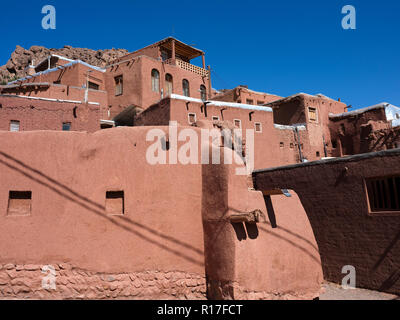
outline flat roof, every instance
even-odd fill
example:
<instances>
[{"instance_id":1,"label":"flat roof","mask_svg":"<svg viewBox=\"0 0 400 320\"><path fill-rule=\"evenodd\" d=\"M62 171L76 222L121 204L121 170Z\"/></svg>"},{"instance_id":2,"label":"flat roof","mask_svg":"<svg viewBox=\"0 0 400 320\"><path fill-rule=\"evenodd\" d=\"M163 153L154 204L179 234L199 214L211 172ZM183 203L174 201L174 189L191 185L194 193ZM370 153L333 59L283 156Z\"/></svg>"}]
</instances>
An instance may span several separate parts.
<instances>
[{"instance_id":1,"label":"flat roof","mask_svg":"<svg viewBox=\"0 0 400 320\"><path fill-rule=\"evenodd\" d=\"M322 94L313 95L301 92L287 97L286 97L264 104L264 106L273 106L273 105L292 100L302 96L306 97L315 98L321 98L334 101L336 102L340 102L344 104L343 102L339 101L337 101Z\"/></svg>"},{"instance_id":2,"label":"flat roof","mask_svg":"<svg viewBox=\"0 0 400 320\"><path fill-rule=\"evenodd\" d=\"M259 174L277 171L284 170L290 170L298 168L318 166L322 165L331 164L341 163L352 162L374 158L379 157L396 156L400 156L400 148L396 148L398 149L393 149L375 152L353 155L342 157L333 158L313 161L306 162L283 166L263 169L254 170L252 174L253 177Z\"/></svg>"},{"instance_id":3,"label":"flat roof","mask_svg":"<svg viewBox=\"0 0 400 320\"><path fill-rule=\"evenodd\" d=\"M329 116L329 118L333 119L346 118L351 116L358 115L364 113L368 111L374 110L381 109L391 106L397 108L398 108L386 102L384 102L371 106L367 107L351 111L338 114L334 114L330 113Z\"/></svg>"},{"instance_id":4,"label":"flat roof","mask_svg":"<svg viewBox=\"0 0 400 320\"><path fill-rule=\"evenodd\" d=\"M228 107L244 109L257 111L272 112L272 108L268 107L245 104L229 102L220 101L208 100L204 101L200 99L194 98L189 97L175 94L171 94L171 95L166 97L166 98L170 97L172 99L180 100L184 100L189 102L193 102L202 103L202 104L207 103L207 105L213 106L217 106Z\"/></svg>"}]
</instances>

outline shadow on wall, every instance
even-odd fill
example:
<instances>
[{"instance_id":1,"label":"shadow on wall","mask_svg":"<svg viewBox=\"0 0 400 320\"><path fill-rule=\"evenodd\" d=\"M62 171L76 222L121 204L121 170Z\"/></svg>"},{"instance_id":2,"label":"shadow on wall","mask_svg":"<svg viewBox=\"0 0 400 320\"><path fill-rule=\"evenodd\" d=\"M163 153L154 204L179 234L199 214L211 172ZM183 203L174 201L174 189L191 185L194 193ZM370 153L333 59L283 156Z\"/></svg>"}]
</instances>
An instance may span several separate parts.
<instances>
[{"instance_id":1,"label":"shadow on wall","mask_svg":"<svg viewBox=\"0 0 400 320\"><path fill-rule=\"evenodd\" d=\"M67 200L75 203L92 213L107 220L113 224L125 230L162 249L170 252L192 263L200 266L204 266L203 259L204 252L189 244L144 225L134 221L126 217L118 217L122 221L117 221L116 217L112 218L106 214L104 206L89 199L81 195L76 191L46 175L41 171L33 168L8 154L0 151L0 155L3 159L0 158L0 164L1 164L35 182L47 188L53 192L63 197ZM185 254L181 251L175 250L169 247L168 243L173 243L191 251L198 258L194 258ZM140 232L141 229L148 231L160 238L159 241L151 239Z\"/></svg>"},{"instance_id":2,"label":"shadow on wall","mask_svg":"<svg viewBox=\"0 0 400 320\"><path fill-rule=\"evenodd\" d=\"M279 225L276 217L271 195L264 195L264 200L266 205L268 220L270 221L265 223L270 226L271 230L267 229L266 227L260 226L260 230L270 235L286 242L290 244L294 247L298 249L306 254L316 262L319 264L321 263L320 258L319 250L317 246L312 242L308 239L303 236L288 229ZM283 232L300 240L299 242L295 242L285 237L278 233L282 233ZM304 247L300 243L302 242L311 247L315 250L316 255L311 252ZM292 195L296 193L292 190L287 190L288 195ZM274 229L276 229L276 233Z\"/></svg>"}]
</instances>

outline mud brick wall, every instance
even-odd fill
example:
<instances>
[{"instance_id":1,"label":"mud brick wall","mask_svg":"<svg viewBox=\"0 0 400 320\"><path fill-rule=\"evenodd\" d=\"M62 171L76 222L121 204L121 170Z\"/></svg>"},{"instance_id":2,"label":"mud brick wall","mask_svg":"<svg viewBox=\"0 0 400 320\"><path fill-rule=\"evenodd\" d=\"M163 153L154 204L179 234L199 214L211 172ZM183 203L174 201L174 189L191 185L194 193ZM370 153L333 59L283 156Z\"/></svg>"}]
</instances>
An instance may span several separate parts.
<instances>
[{"instance_id":1,"label":"mud brick wall","mask_svg":"<svg viewBox=\"0 0 400 320\"><path fill-rule=\"evenodd\" d=\"M400 293L400 212L389 214L369 213L367 193L364 187L364 178L370 178L400 175L400 149L391 150L348 157L257 171L253 175L255 185L257 190L268 190L272 188L289 188L297 192L306 211L312 227L320 252L325 280L341 283L344 276L341 272L344 265L353 265L356 270L356 286L398 294Z\"/></svg>"}]
</instances>

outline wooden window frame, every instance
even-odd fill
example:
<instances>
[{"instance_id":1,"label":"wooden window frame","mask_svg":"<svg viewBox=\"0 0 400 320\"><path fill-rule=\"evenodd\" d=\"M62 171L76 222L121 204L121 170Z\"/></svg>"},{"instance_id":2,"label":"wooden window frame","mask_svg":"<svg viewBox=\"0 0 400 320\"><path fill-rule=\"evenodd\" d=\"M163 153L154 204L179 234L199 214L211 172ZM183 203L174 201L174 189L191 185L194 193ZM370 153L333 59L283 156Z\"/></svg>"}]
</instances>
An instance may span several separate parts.
<instances>
[{"instance_id":1,"label":"wooden window frame","mask_svg":"<svg viewBox=\"0 0 400 320\"><path fill-rule=\"evenodd\" d=\"M318 112L316 107L308 107L308 117L309 121L311 121L317 123L318 123ZM315 114L315 119L311 118L311 116L309 116L313 113ZM311 112L310 108L311 109L315 111L315 112Z\"/></svg>"},{"instance_id":2,"label":"wooden window frame","mask_svg":"<svg viewBox=\"0 0 400 320\"><path fill-rule=\"evenodd\" d=\"M400 214L400 199L397 199L398 203L399 210L378 210L379 208L377 209L371 208L370 195L368 191L368 185L367 185L369 181L384 180L386 180L390 178L400 178L400 175L387 175L383 176L365 177L363 180L364 193L365 193L366 200L368 211L368 215L372 217L381 216L399 216ZM400 194L400 190L398 190L395 186L395 191L397 191L397 194ZM396 193L394 198L395 200L396 198Z\"/></svg>"},{"instance_id":3,"label":"wooden window frame","mask_svg":"<svg viewBox=\"0 0 400 320\"><path fill-rule=\"evenodd\" d=\"M119 96L123 95L123 75L119 75L119 76L114 77L115 89L115 96ZM117 89L120 88L120 90Z\"/></svg>"}]
</instances>

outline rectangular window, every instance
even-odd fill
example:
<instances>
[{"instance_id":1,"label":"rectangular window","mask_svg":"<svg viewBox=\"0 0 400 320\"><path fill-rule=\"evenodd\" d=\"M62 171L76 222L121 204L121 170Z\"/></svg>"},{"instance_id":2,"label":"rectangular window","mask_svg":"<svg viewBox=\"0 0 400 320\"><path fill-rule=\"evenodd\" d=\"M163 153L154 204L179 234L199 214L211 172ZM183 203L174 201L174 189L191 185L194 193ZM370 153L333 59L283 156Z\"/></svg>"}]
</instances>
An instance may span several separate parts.
<instances>
[{"instance_id":1,"label":"rectangular window","mask_svg":"<svg viewBox=\"0 0 400 320\"><path fill-rule=\"evenodd\" d=\"M122 215L125 213L124 208L124 191L107 191L106 194L106 204L105 209L106 207L106 213L112 215Z\"/></svg>"},{"instance_id":2,"label":"rectangular window","mask_svg":"<svg viewBox=\"0 0 400 320\"><path fill-rule=\"evenodd\" d=\"M118 96L123 94L123 77L122 75L114 78L115 82L115 95Z\"/></svg>"},{"instance_id":3,"label":"rectangular window","mask_svg":"<svg viewBox=\"0 0 400 320\"><path fill-rule=\"evenodd\" d=\"M70 131L71 127L71 123L69 122L64 122L62 125L62 130L65 131Z\"/></svg>"},{"instance_id":4,"label":"rectangular window","mask_svg":"<svg viewBox=\"0 0 400 320\"><path fill-rule=\"evenodd\" d=\"M10 121L10 131L15 132L21 131L20 130L20 121L15 120L11 120L13 121Z\"/></svg>"},{"instance_id":5,"label":"rectangular window","mask_svg":"<svg viewBox=\"0 0 400 320\"><path fill-rule=\"evenodd\" d=\"M241 128L241 120L237 119L234 119L234 124L236 128Z\"/></svg>"},{"instance_id":6,"label":"rectangular window","mask_svg":"<svg viewBox=\"0 0 400 320\"><path fill-rule=\"evenodd\" d=\"M256 122L255 125L255 132L262 132L262 127L261 123Z\"/></svg>"},{"instance_id":7,"label":"rectangular window","mask_svg":"<svg viewBox=\"0 0 400 320\"><path fill-rule=\"evenodd\" d=\"M309 119L311 121L317 121L317 113L316 108L309 107L308 109Z\"/></svg>"},{"instance_id":8,"label":"rectangular window","mask_svg":"<svg viewBox=\"0 0 400 320\"><path fill-rule=\"evenodd\" d=\"M390 177L371 178L364 181L366 185L369 204L370 213L381 212L400 212L400 176L392 176Z\"/></svg>"},{"instance_id":9,"label":"rectangular window","mask_svg":"<svg viewBox=\"0 0 400 320\"><path fill-rule=\"evenodd\" d=\"M99 85L95 83L89 81L88 85L89 89L98 90L99 90Z\"/></svg>"},{"instance_id":10,"label":"rectangular window","mask_svg":"<svg viewBox=\"0 0 400 320\"><path fill-rule=\"evenodd\" d=\"M32 192L30 191L10 191L9 193L9 197L7 215L10 216L21 216L30 215L31 213L31 206Z\"/></svg>"},{"instance_id":11,"label":"rectangular window","mask_svg":"<svg viewBox=\"0 0 400 320\"><path fill-rule=\"evenodd\" d=\"M194 124L196 121L196 114L194 113L189 113L188 116L188 120L189 124Z\"/></svg>"},{"instance_id":12,"label":"rectangular window","mask_svg":"<svg viewBox=\"0 0 400 320\"><path fill-rule=\"evenodd\" d=\"M246 99L246 104L253 105L254 101L250 99Z\"/></svg>"},{"instance_id":13,"label":"rectangular window","mask_svg":"<svg viewBox=\"0 0 400 320\"><path fill-rule=\"evenodd\" d=\"M280 142L280 148L283 148L284 146L284 142Z\"/></svg>"},{"instance_id":14,"label":"rectangular window","mask_svg":"<svg viewBox=\"0 0 400 320\"><path fill-rule=\"evenodd\" d=\"M262 105L266 102L263 101L257 101L257 105Z\"/></svg>"},{"instance_id":15,"label":"rectangular window","mask_svg":"<svg viewBox=\"0 0 400 320\"><path fill-rule=\"evenodd\" d=\"M213 116L212 119L214 121L219 121L219 117L217 116Z\"/></svg>"}]
</instances>

